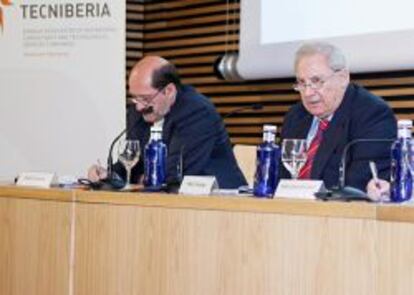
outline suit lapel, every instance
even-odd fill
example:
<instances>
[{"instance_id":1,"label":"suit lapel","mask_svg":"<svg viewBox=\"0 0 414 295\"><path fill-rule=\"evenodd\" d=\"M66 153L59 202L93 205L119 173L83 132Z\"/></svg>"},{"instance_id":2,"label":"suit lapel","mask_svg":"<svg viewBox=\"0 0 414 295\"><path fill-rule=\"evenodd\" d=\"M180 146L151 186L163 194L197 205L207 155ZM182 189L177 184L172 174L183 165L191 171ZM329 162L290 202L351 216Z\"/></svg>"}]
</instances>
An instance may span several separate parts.
<instances>
[{"instance_id":1,"label":"suit lapel","mask_svg":"<svg viewBox=\"0 0 414 295\"><path fill-rule=\"evenodd\" d=\"M308 113L304 113L303 118L303 119L299 121L292 127L292 131L288 133L290 138L306 139L308 133L312 123L313 117L313 116Z\"/></svg>"},{"instance_id":2,"label":"suit lapel","mask_svg":"<svg viewBox=\"0 0 414 295\"><path fill-rule=\"evenodd\" d=\"M163 132L162 136L163 142L167 144L168 147L169 145L171 135L172 125L173 125L172 122L173 121L171 117L172 116L167 115L165 118L164 124L163 127Z\"/></svg>"},{"instance_id":3,"label":"suit lapel","mask_svg":"<svg viewBox=\"0 0 414 295\"><path fill-rule=\"evenodd\" d=\"M350 88L346 92L343 100L340 106L335 113L324 135L324 139L319 147L316 155L314 160L314 164L312 167L311 178L315 179L319 179L322 177L323 171L328 161L335 149L341 142L344 136L347 136L347 130L349 123L350 114L349 113L351 109L351 103Z\"/></svg>"},{"instance_id":4,"label":"suit lapel","mask_svg":"<svg viewBox=\"0 0 414 295\"><path fill-rule=\"evenodd\" d=\"M180 119L180 112L183 108L183 97L184 93L183 90L179 89L176 98L175 102L171 107L170 111L168 112L164 118L163 133L162 138L165 144L169 147L172 135L172 133L174 130L175 126L175 122L178 122ZM182 86L185 87L187 86Z\"/></svg>"},{"instance_id":5,"label":"suit lapel","mask_svg":"<svg viewBox=\"0 0 414 295\"><path fill-rule=\"evenodd\" d=\"M312 167L311 177L315 179L320 179L323 171L328 161L335 149L341 141L342 137L345 136L348 123L348 119L344 116L336 116L336 113L334 117L331 121L329 126L324 135L324 139L319 147L316 156L315 154L314 164Z\"/></svg>"}]
</instances>

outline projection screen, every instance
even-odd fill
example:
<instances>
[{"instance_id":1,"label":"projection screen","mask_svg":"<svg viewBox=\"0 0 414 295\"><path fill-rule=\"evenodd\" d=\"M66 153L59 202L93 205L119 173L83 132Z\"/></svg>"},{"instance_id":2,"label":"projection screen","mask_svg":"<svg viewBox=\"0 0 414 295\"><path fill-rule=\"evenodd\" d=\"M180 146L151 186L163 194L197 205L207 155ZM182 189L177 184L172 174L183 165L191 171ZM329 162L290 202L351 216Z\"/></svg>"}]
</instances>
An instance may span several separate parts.
<instances>
[{"instance_id":1,"label":"projection screen","mask_svg":"<svg viewBox=\"0 0 414 295\"><path fill-rule=\"evenodd\" d=\"M253 79L287 77L293 76L293 62L295 50L304 42L311 41L327 41L338 46L343 49L346 55L352 72L364 72L414 69L414 18L411 13L414 9L414 0L396 0L392 1L378 0L366 0L362 1L350 0L315 0L311 1L301 0L241 0L241 23L239 59L237 65L238 72L245 79Z\"/></svg>"}]
</instances>

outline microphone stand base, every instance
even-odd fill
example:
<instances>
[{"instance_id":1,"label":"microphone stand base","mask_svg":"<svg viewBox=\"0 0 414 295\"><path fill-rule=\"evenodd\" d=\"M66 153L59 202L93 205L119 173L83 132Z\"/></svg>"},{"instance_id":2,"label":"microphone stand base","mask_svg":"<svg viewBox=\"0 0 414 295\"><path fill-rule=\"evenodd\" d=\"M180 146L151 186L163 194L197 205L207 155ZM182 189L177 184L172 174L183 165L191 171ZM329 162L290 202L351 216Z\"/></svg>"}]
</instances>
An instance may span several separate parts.
<instances>
[{"instance_id":1,"label":"microphone stand base","mask_svg":"<svg viewBox=\"0 0 414 295\"><path fill-rule=\"evenodd\" d=\"M344 188L335 187L331 189L324 192L321 192L315 193L316 198L325 201L346 201L344 202L353 201L363 201L372 202L372 201L365 192L362 191L356 188L348 186L342 187Z\"/></svg>"}]
</instances>

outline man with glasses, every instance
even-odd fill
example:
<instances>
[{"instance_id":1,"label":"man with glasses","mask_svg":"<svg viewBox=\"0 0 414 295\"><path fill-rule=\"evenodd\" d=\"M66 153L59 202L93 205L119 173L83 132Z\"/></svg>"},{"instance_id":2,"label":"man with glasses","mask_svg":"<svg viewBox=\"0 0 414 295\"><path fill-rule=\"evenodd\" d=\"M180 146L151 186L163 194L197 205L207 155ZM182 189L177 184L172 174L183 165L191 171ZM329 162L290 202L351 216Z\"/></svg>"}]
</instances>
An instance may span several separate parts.
<instances>
[{"instance_id":1,"label":"man with glasses","mask_svg":"<svg viewBox=\"0 0 414 295\"><path fill-rule=\"evenodd\" d=\"M299 173L299 178L306 179L319 179L324 181L326 187L330 188L338 185L339 175L339 168L342 154L346 145L355 139L395 138L397 129L394 115L390 107L381 99L360 86L350 82L350 76L344 55L337 47L326 43L310 43L302 46L297 52L294 66L296 75L296 82L293 88L300 93L301 101L290 109L285 117L281 134L282 138L305 138L308 145L308 160ZM348 154L346 166L345 184L364 190L371 176L368 161L375 161L381 178L385 178L389 172L390 158L390 145L381 143L357 143L352 146ZM282 167L281 178L289 178L289 173Z\"/></svg>"},{"instance_id":2,"label":"man with glasses","mask_svg":"<svg viewBox=\"0 0 414 295\"><path fill-rule=\"evenodd\" d=\"M139 139L142 152L149 139L151 125L155 124L162 125L163 132L162 137L167 146L167 183L174 183L180 180L182 175L212 175L216 177L220 188L236 188L246 184L244 177L237 164L233 153L230 141L222 120L211 102L192 87L187 85L182 85L175 67L169 61L157 56L147 56L140 60L132 69L129 78L129 87L130 97L127 115L128 135L129 139ZM98 165L93 165L88 172L88 178L92 181L97 181L107 176L106 170ZM141 182L143 171L143 153L141 153L139 162L132 170L132 181L137 183ZM113 170L125 179L125 171L121 163L116 163Z\"/></svg>"}]
</instances>

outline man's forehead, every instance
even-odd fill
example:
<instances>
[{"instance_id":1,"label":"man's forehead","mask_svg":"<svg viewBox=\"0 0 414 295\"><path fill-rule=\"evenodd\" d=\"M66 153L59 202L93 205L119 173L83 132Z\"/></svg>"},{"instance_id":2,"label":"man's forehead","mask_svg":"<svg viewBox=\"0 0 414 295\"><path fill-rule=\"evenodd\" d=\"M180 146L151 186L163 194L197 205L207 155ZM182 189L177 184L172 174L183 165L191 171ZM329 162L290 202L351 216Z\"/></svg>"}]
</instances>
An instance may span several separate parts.
<instances>
[{"instance_id":1,"label":"man's forehead","mask_svg":"<svg viewBox=\"0 0 414 295\"><path fill-rule=\"evenodd\" d=\"M304 56L299 62L296 71L296 77L302 79L308 79L312 77L320 77L324 75L329 74L333 70L329 66L328 60L325 56L318 54L320 55L316 55Z\"/></svg>"},{"instance_id":2,"label":"man's forehead","mask_svg":"<svg viewBox=\"0 0 414 295\"><path fill-rule=\"evenodd\" d=\"M129 86L130 90L134 91L139 90L137 91L142 91L149 90L149 91L153 89L151 85L151 76L145 75L139 75L139 73L135 74L132 74L130 77L129 82Z\"/></svg>"}]
</instances>

